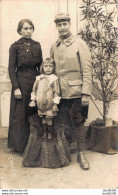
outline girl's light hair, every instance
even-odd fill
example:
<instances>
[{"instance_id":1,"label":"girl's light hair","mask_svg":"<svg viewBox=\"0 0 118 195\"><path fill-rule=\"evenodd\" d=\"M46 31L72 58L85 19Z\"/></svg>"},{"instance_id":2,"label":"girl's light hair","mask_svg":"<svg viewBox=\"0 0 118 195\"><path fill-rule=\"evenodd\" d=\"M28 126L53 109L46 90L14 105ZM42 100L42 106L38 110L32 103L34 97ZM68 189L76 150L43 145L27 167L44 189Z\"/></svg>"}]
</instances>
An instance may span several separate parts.
<instances>
[{"instance_id":1,"label":"girl's light hair","mask_svg":"<svg viewBox=\"0 0 118 195\"><path fill-rule=\"evenodd\" d=\"M55 63L53 59L54 58L46 58L42 63L40 69L40 74L44 74L43 65L47 63L49 64L53 64L54 67L53 72L54 74L55 72Z\"/></svg>"}]
</instances>

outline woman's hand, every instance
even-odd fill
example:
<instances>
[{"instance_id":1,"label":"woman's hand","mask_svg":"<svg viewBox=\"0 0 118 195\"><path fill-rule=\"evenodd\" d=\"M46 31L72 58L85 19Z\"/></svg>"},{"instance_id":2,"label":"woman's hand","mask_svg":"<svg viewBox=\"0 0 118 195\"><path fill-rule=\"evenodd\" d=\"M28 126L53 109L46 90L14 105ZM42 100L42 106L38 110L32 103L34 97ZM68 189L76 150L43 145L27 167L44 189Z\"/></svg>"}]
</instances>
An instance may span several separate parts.
<instances>
[{"instance_id":1,"label":"woman's hand","mask_svg":"<svg viewBox=\"0 0 118 195\"><path fill-rule=\"evenodd\" d=\"M14 95L16 99L22 99L22 96L21 91L18 87L14 92Z\"/></svg>"}]
</instances>

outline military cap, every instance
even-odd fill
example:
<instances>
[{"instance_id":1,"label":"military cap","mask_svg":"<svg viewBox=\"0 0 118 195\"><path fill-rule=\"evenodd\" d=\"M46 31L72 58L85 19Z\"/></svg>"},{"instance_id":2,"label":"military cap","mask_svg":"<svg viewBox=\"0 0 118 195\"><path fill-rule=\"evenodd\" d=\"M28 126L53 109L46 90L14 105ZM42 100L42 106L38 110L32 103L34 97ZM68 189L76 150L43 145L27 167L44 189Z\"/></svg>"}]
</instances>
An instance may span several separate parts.
<instances>
[{"instance_id":1,"label":"military cap","mask_svg":"<svg viewBox=\"0 0 118 195\"><path fill-rule=\"evenodd\" d=\"M57 14L55 17L54 23L55 22L56 23L60 21L60 20L64 20L69 21L71 20L69 14L65 13L59 13L61 14Z\"/></svg>"}]
</instances>

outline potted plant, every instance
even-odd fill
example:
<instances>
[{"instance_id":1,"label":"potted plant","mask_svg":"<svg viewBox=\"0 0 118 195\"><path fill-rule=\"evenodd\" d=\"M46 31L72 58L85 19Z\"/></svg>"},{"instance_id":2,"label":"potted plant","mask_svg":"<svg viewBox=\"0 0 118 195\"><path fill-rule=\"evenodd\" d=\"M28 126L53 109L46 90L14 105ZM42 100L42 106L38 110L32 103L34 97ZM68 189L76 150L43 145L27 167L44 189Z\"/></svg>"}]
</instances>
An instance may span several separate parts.
<instances>
[{"instance_id":1,"label":"potted plant","mask_svg":"<svg viewBox=\"0 0 118 195\"><path fill-rule=\"evenodd\" d=\"M114 137L112 132L118 130L117 127L112 125L112 119L107 118L108 107L112 97L112 89L114 86L115 81L117 77L117 66L118 62L116 57L118 55L117 38L117 29L114 25L114 11L110 11L108 8L111 4L115 6L116 1L106 0L82 0L83 2L81 7L80 7L83 18L81 19L86 21L83 30L78 34L85 40L88 45L90 49L92 59L93 71L93 85L94 89L98 92L101 99L103 103L103 111L102 115L103 119L102 121L98 119L91 124L91 138L90 140L91 144L91 148L93 148L97 151L108 153L111 151L111 147L114 149L118 149L118 133L117 136L117 142L116 146L110 137ZM117 51L117 55L116 54Z\"/></svg>"}]
</instances>

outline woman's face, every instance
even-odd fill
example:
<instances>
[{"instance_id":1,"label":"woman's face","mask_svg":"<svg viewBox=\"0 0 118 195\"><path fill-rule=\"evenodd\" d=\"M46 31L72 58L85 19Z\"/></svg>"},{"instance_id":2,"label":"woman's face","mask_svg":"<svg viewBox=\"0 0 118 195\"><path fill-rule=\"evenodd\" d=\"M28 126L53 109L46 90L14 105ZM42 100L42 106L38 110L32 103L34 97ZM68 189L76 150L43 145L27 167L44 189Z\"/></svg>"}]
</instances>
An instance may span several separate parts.
<instances>
[{"instance_id":1,"label":"woman's face","mask_svg":"<svg viewBox=\"0 0 118 195\"><path fill-rule=\"evenodd\" d=\"M54 68L53 64L49 63L44 63L43 68L44 74L49 75L53 73Z\"/></svg>"},{"instance_id":2,"label":"woman's face","mask_svg":"<svg viewBox=\"0 0 118 195\"><path fill-rule=\"evenodd\" d=\"M25 38L31 38L33 32L33 28L29 23L25 22L22 27L21 31L20 32L21 36Z\"/></svg>"}]
</instances>

